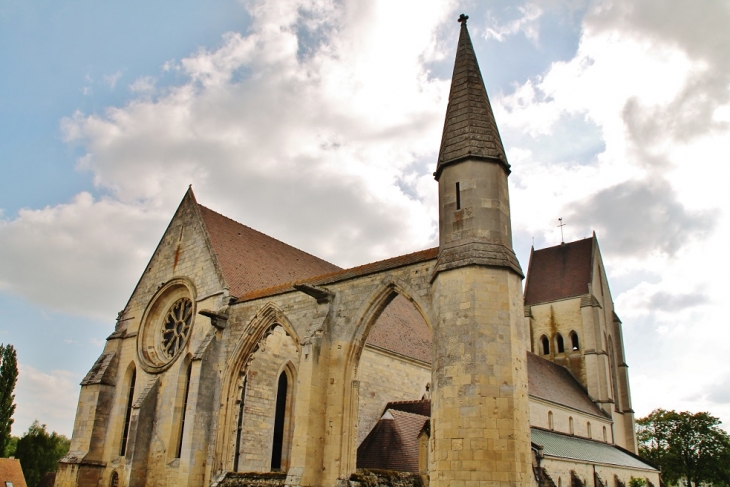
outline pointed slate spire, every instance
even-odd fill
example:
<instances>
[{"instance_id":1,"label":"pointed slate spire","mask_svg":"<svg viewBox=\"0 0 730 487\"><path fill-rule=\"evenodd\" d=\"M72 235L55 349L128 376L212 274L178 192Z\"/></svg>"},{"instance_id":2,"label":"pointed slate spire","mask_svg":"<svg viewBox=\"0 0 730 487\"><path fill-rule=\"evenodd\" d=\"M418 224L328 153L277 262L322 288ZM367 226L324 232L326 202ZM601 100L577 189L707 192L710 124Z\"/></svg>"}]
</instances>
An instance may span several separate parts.
<instances>
[{"instance_id":1,"label":"pointed slate spire","mask_svg":"<svg viewBox=\"0 0 730 487\"><path fill-rule=\"evenodd\" d=\"M439 179L443 167L460 161L467 158L490 160L501 164L509 174L510 169L487 94L466 24L468 17L462 13L459 19L461 28L444 127L435 178Z\"/></svg>"}]
</instances>

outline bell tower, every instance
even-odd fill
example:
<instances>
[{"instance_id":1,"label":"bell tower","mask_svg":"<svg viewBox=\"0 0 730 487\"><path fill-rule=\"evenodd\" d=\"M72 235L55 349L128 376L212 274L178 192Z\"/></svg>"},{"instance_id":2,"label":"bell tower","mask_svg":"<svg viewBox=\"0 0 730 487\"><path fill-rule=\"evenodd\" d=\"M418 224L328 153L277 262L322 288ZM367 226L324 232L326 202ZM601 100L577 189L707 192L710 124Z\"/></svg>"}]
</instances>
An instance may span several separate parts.
<instances>
[{"instance_id":1,"label":"bell tower","mask_svg":"<svg viewBox=\"0 0 730 487\"><path fill-rule=\"evenodd\" d=\"M531 485L531 453L526 354L529 344L523 316L522 282L523 274L512 248L510 209L507 178L510 170L466 24L468 17L462 14L459 19L461 26L451 87L435 177L439 186L439 255L432 278L434 313L434 356L432 374L432 429L431 482L434 487L474 485L464 483L478 481L481 485Z\"/></svg>"}]
</instances>

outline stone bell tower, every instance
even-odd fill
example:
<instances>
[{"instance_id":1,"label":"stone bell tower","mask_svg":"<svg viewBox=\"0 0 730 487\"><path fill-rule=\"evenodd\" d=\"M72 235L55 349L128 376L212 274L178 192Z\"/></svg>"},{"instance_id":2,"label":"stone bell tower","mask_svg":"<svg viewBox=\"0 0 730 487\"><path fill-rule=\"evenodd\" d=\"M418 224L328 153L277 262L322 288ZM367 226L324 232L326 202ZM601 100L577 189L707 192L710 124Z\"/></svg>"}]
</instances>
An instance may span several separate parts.
<instances>
[{"instance_id":1,"label":"stone bell tower","mask_svg":"<svg viewBox=\"0 0 730 487\"><path fill-rule=\"evenodd\" d=\"M440 228L440 251L432 279L434 314L433 366L431 483L435 487L531 485L531 461L526 354L528 347L527 330L523 321L522 272L512 248L510 209L507 178L510 170L466 25L468 17L462 14L459 20L461 28L437 168L434 174L439 186Z\"/></svg>"}]
</instances>

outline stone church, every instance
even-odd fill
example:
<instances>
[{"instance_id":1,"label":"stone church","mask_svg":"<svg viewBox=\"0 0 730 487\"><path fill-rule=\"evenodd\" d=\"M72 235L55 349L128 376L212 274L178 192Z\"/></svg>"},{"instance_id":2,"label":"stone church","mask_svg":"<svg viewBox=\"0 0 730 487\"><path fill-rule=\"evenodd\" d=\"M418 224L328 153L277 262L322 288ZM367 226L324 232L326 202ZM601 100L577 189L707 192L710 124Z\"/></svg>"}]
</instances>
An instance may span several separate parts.
<instances>
[{"instance_id":1,"label":"stone church","mask_svg":"<svg viewBox=\"0 0 730 487\"><path fill-rule=\"evenodd\" d=\"M55 486L193 486L258 485L266 486L429 485L434 487L565 486L625 487L633 476L659 486L659 471L638 457L621 323L615 312L596 236L532 252L526 277L513 251L508 186L510 170L463 15L451 88L435 174L439 198L439 247L345 270L236 222L198 203L191 189L187 191L98 358L82 382L70 453L60 461Z\"/></svg>"}]
</instances>

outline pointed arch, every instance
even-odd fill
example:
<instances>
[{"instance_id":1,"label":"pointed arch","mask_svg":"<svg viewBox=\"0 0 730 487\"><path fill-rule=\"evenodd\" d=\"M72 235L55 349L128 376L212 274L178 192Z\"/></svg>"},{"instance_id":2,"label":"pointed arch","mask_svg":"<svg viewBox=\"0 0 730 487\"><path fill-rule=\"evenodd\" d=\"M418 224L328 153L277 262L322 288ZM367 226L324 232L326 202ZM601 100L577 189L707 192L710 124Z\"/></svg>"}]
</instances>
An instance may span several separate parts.
<instances>
[{"instance_id":1,"label":"pointed arch","mask_svg":"<svg viewBox=\"0 0 730 487\"><path fill-rule=\"evenodd\" d=\"M261 342L269 336L277 325L282 327L286 333L293 341L297 351L301 353L301 341L293 325L280 308L270 301L262 306L246 327L246 331L242 335L224 370L220 397L228 399L220 410L218 418L218 431L229 432L237 430L233 421L238 415L240 390L244 381L249 360L259 348ZM219 471L232 467L236 455L235 448L235 435L225 433L217 435L216 440L213 469Z\"/></svg>"},{"instance_id":2,"label":"pointed arch","mask_svg":"<svg viewBox=\"0 0 730 487\"><path fill-rule=\"evenodd\" d=\"M565 348L564 341L562 334L558 332L555 336L556 348L556 353L563 353L565 352Z\"/></svg>"},{"instance_id":3,"label":"pointed arch","mask_svg":"<svg viewBox=\"0 0 730 487\"><path fill-rule=\"evenodd\" d=\"M372 328L388 305L399 295L409 300L414 307L419 313L431 332L433 329L430 315L431 311L430 303L419 297L415 290L401 280L389 275L383 279L377 288L364 303L357 315L357 324L349 341L352 345L348 356L347 371L353 370L352 377L356 376L359 361L366 342Z\"/></svg>"},{"instance_id":4,"label":"pointed arch","mask_svg":"<svg viewBox=\"0 0 730 487\"><path fill-rule=\"evenodd\" d=\"M352 391L347 396L343 411L342 431L343 439L340 445L340 453L342 460L342 471L351 472L355 470L356 462L358 410L359 396L359 383L356 379L362 353L371 330L387 306L399 295L409 300L425 322L431 333L433 329L431 316L430 287L425 299L418 294L415 289L396 277L388 275L379 284L362 305L356 316L355 321L356 325L348 341L349 345L344 368L344 383L352 387Z\"/></svg>"}]
</instances>

